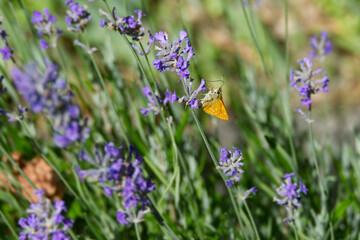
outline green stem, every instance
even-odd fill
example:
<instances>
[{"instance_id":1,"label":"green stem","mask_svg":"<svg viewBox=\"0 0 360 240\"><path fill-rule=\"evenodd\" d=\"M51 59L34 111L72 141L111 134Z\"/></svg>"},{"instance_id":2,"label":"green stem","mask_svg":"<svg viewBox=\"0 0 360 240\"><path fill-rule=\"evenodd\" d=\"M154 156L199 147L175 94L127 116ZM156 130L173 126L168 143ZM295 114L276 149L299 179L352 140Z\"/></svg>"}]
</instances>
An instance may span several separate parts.
<instances>
[{"instance_id":1,"label":"green stem","mask_svg":"<svg viewBox=\"0 0 360 240\"><path fill-rule=\"evenodd\" d=\"M18 235L15 230L11 225L2 211L0 209L0 215L3 219L3 220L10 230L12 234L13 235L18 239L19 236Z\"/></svg>"},{"instance_id":2,"label":"green stem","mask_svg":"<svg viewBox=\"0 0 360 240\"><path fill-rule=\"evenodd\" d=\"M295 219L293 224L291 224L294 230L295 239L298 240L298 234L295 222Z\"/></svg>"},{"instance_id":3,"label":"green stem","mask_svg":"<svg viewBox=\"0 0 360 240\"><path fill-rule=\"evenodd\" d=\"M105 82L94 58L92 54L89 54L91 62L95 69L96 74L101 84L107 98L108 103L111 105L115 115L116 115L117 119L119 123L121 135L122 135L127 145L129 145L129 141L126 134L125 130L123 128L123 124L121 124L121 119L119 118L119 114L120 114L117 110L117 109L113 101L112 102L109 94L107 90ZM82 34L88 48L90 49L90 46L84 34Z\"/></svg>"},{"instance_id":4,"label":"green stem","mask_svg":"<svg viewBox=\"0 0 360 240\"><path fill-rule=\"evenodd\" d=\"M176 240L180 240L176 235L171 229L168 225L167 223L161 215L153 203L146 194L144 197L148 200L150 209L151 209L151 213L152 213L154 217L162 228L171 238L171 239Z\"/></svg>"},{"instance_id":5,"label":"green stem","mask_svg":"<svg viewBox=\"0 0 360 240\"><path fill-rule=\"evenodd\" d=\"M274 94L278 96L278 88L277 84L270 71L266 63L265 62L262 52L261 53L260 48L253 31L245 8L241 1L241 5L250 34L252 40L260 58L262 64L274 87ZM288 136L288 140L290 145L292 158L294 163L295 168L297 168L297 162L295 149L292 137L291 124L291 119L289 119L289 125L287 128ZM286 54L285 61L288 62L288 19L287 21L288 13L288 9L287 0L286 0L285 9L286 30L285 28L286 36ZM282 100L280 103L283 107L282 109L283 118L285 118L284 108L284 104ZM289 92L287 97L289 98ZM278 100L281 100L281 99L278 98Z\"/></svg>"},{"instance_id":6,"label":"green stem","mask_svg":"<svg viewBox=\"0 0 360 240\"><path fill-rule=\"evenodd\" d=\"M11 163L16 169L25 179L31 186L33 188L36 190L37 189L35 185L22 170L16 163L13 159L6 151L2 146L3 145L0 145L0 149L3 153L8 158ZM1 134L2 136L2 133Z\"/></svg>"},{"instance_id":7,"label":"green stem","mask_svg":"<svg viewBox=\"0 0 360 240\"><path fill-rule=\"evenodd\" d=\"M240 4L242 7L243 12L245 17L246 23L248 27L250 34L252 40L255 46L256 50L257 51L263 66L267 74L271 80L274 87L275 95L277 95L278 91L278 86L265 62L262 52L261 53L260 48L256 39L249 20L246 11L245 7L243 4L242 0L240 0Z\"/></svg>"},{"instance_id":8,"label":"green stem","mask_svg":"<svg viewBox=\"0 0 360 240\"><path fill-rule=\"evenodd\" d=\"M249 208L247 204L246 199L243 200L245 208L248 214L252 225L255 232L256 238L259 240L260 240L259 234L257 228L257 227L253 219L253 217Z\"/></svg>"},{"instance_id":9,"label":"green stem","mask_svg":"<svg viewBox=\"0 0 360 240\"><path fill-rule=\"evenodd\" d=\"M141 240L141 238L139 230L138 222L135 222L134 225L135 225L135 229L137 240ZM134 214L136 214L135 212Z\"/></svg>"},{"instance_id":10,"label":"green stem","mask_svg":"<svg viewBox=\"0 0 360 240\"><path fill-rule=\"evenodd\" d=\"M285 53L285 79L286 97L289 101L290 97L290 89L288 86L288 79L289 59L289 48L288 19L288 0L284 0L285 2ZM298 167L296 153L292 136L292 121L291 114L289 115L290 119L288 119L288 137L291 153L292 158L294 163L295 168L296 167L295 171L296 173ZM284 104L284 106L288 106L286 105Z\"/></svg>"},{"instance_id":11,"label":"green stem","mask_svg":"<svg viewBox=\"0 0 360 240\"><path fill-rule=\"evenodd\" d=\"M322 200L325 201L326 197L326 193L325 190L322 176L321 176L319 168L317 159L316 154L315 144L313 131L312 126L312 114L311 107L310 105L309 112L309 136L311 144L311 148L312 156L311 158L315 167L317 175L318 175L320 191L321 191Z\"/></svg>"},{"instance_id":12,"label":"green stem","mask_svg":"<svg viewBox=\"0 0 360 240\"><path fill-rule=\"evenodd\" d=\"M194 110L192 108L191 110L192 114L195 120L197 126L199 130L201 136L204 142L212 160L215 166L217 167L217 161L212 150L207 138L204 132L196 115ZM231 190L229 186L226 186L236 215L241 228L242 229L244 229L243 224L241 220L240 213L233 195ZM222 175L220 170L218 170L218 171L224 182L226 181L225 177Z\"/></svg>"}]
</instances>

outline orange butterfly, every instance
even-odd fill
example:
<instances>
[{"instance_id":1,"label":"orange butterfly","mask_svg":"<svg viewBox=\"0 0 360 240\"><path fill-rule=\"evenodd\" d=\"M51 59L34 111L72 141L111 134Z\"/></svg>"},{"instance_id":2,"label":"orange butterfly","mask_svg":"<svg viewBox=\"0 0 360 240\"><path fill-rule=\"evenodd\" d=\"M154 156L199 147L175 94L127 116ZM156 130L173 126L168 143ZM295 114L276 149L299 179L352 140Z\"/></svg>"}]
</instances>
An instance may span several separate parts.
<instances>
[{"instance_id":1,"label":"orange butterfly","mask_svg":"<svg viewBox=\"0 0 360 240\"><path fill-rule=\"evenodd\" d=\"M223 120L228 120L228 116L223 102L222 93L221 87L216 89L212 89L206 94L204 98L200 100L203 111L207 113Z\"/></svg>"}]
</instances>

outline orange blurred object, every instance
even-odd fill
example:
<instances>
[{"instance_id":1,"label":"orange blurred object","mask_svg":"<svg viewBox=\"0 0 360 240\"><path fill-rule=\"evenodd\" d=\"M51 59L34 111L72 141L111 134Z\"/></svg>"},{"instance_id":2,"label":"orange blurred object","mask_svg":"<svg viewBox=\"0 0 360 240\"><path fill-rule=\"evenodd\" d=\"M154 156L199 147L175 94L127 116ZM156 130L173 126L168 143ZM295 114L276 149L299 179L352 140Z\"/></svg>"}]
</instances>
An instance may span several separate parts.
<instances>
[{"instance_id":1,"label":"orange blurred object","mask_svg":"<svg viewBox=\"0 0 360 240\"><path fill-rule=\"evenodd\" d=\"M38 189L44 189L45 191L44 196L52 200L59 200L63 198L64 192L64 188L54 170L47 164L45 160L40 157L35 157L30 161L26 161L22 156L20 152L14 152L10 155L29 179L33 182ZM13 174L20 185L19 190L26 199L31 202L36 202L38 201L37 197L34 193L34 189L30 184L20 173L14 166L12 168ZM7 181L9 180L13 182L12 176L9 173L6 177L0 172L0 187L4 188L5 186L9 188L11 192L16 193L16 191L12 185ZM8 162L8 158L3 158L4 162Z\"/></svg>"}]
</instances>

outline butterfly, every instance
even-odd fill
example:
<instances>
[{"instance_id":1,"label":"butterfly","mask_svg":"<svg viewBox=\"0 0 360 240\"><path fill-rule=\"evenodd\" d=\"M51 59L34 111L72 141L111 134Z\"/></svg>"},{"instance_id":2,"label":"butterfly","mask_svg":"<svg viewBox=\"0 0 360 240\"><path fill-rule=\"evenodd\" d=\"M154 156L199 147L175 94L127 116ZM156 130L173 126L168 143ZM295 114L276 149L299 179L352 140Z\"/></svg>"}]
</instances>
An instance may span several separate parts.
<instances>
[{"instance_id":1,"label":"butterfly","mask_svg":"<svg viewBox=\"0 0 360 240\"><path fill-rule=\"evenodd\" d=\"M222 96L222 92L221 87L216 89L212 89L207 93L206 94L204 98L200 100L203 111L207 113L223 120L228 120L228 116L225 108Z\"/></svg>"}]
</instances>

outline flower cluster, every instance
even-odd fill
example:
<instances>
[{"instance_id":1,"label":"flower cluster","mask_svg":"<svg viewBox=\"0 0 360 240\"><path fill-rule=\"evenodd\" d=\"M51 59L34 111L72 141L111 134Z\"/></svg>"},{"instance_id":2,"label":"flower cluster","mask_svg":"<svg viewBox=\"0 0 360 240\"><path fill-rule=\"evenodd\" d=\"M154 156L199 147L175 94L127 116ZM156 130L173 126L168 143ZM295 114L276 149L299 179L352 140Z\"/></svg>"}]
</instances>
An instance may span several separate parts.
<instances>
[{"instance_id":1,"label":"flower cluster","mask_svg":"<svg viewBox=\"0 0 360 240\"><path fill-rule=\"evenodd\" d=\"M301 206L300 202L301 196L300 194L303 193L306 195L308 190L301 180L299 181L299 185L298 187L296 183L292 183L292 179L295 175L295 173L291 173L289 174L285 174L283 177L284 181L278 189L276 190L278 195L279 195L281 199L274 197L274 201L275 201L280 205L284 205L288 213L288 217L284 219L284 223L291 222L294 220L294 216L296 212L296 209Z\"/></svg>"},{"instance_id":2,"label":"flower cluster","mask_svg":"<svg viewBox=\"0 0 360 240\"><path fill-rule=\"evenodd\" d=\"M237 182L241 180L241 175L244 171L240 168L245 164L242 161L243 158L242 151L235 147L231 147L235 150L233 151L229 150L225 147L226 148L221 148L219 152L221 155L219 161L220 166L217 167L217 169L221 169L225 175L229 178L226 181L226 186L230 186Z\"/></svg>"},{"instance_id":3,"label":"flower cluster","mask_svg":"<svg viewBox=\"0 0 360 240\"><path fill-rule=\"evenodd\" d=\"M105 17L101 19L100 24L102 28L106 27L111 30L117 31L121 34L127 35L131 37L133 41L137 42L141 42L145 34L145 29L142 25L141 18L146 15L140 10L133 11L137 14L137 19L132 15L124 17L119 17L116 13L115 7L112 12L112 16L101 9L99 9L99 14ZM138 53L140 55L148 54L151 46L155 40L150 31L148 31L149 36L149 40L145 49L141 48L137 46L133 43L131 43L132 46Z\"/></svg>"},{"instance_id":4,"label":"flower cluster","mask_svg":"<svg viewBox=\"0 0 360 240\"><path fill-rule=\"evenodd\" d=\"M154 68L162 72L168 71L172 72L176 72L185 82L187 85L187 81L190 75L189 69L189 63L191 59L194 55L192 46L190 44L186 31L180 31L179 35L179 39L177 39L172 43L169 41L168 34L164 32L160 31L154 35L154 40L158 45L155 46L155 50L159 51L156 55L157 59L153 61Z\"/></svg>"},{"instance_id":5,"label":"flower cluster","mask_svg":"<svg viewBox=\"0 0 360 240\"><path fill-rule=\"evenodd\" d=\"M0 17L0 36L4 44L4 47L2 48L0 48L0 52L2 55L4 60L9 61L11 57L12 59L14 49L11 48L7 40L8 35L7 35L6 31L2 28L2 23L3 17Z\"/></svg>"},{"instance_id":6,"label":"flower cluster","mask_svg":"<svg viewBox=\"0 0 360 240\"><path fill-rule=\"evenodd\" d=\"M30 214L28 218L21 218L18 223L23 230L20 234L19 239L23 240L30 239L46 239L71 240L66 234L67 230L72 227L74 221L68 218L65 218L62 214L67 211L64 201L55 201L52 207L50 200L43 198L44 190L36 190L35 193L38 197L38 203L32 203L27 211Z\"/></svg>"},{"instance_id":7,"label":"flower cluster","mask_svg":"<svg viewBox=\"0 0 360 240\"><path fill-rule=\"evenodd\" d=\"M326 72L324 73L324 77L320 78L315 77L321 73L322 73L322 69L313 70L313 62L310 58L306 57L304 59L299 61L301 71L295 71L291 68L290 77L290 87L293 87L297 89L299 93L302 98L301 101L303 106L310 108L313 103L311 99L312 95L322 91L325 93L328 92L328 88L329 80Z\"/></svg>"},{"instance_id":8,"label":"flower cluster","mask_svg":"<svg viewBox=\"0 0 360 240\"><path fill-rule=\"evenodd\" d=\"M184 101L186 102L186 106L189 105L191 106L191 109L198 108L199 108L199 101L197 98L198 94L202 91L204 92L208 89L205 86L205 80L203 79L202 78L200 84L198 87L194 92L192 87L193 83L193 79L191 78L190 78L189 82L186 86L186 91L188 92L189 96L189 98L185 96L184 96L179 99L179 102L183 102Z\"/></svg>"},{"instance_id":9,"label":"flower cluster","mask_svg":"<svg viewBox=\"0 0 360 240\"><path fill-rule=\"evenodd\" d=\"M46 69L42 72L39 71L36 63L32 63L25 65L23 71L17 68L12 69L12 75L16 88L23 96L25 100L29 105L33 112L38 113L46 113L53 124L54 135L54 139L57 145L64 147L78 141L84 142L88 137L90 130L87 126L87 118L81 120L81 112L78 105L72 103L73 94L71 91L67 91L67 84L65 79L58 76L58 66L54 64L49 60L45 58L45 63Z\"/></svg>"},{"instance_id":10,"label":"flower cluster","mask_svg":"<svg viewBox=\"0 0 360 240\"><path fill-rule=\"evenodd\" d=\"M120 31L121 34L125 34L129 36L135 41L141 41L142 39L145 34L145 29L142 25L141 18L146 15L144 14L143 14L141 10L137 10L133 11L137 14L137 19L132 15L124 17L119 17L116 13L115 8L114 8L112 13L112 17L107 13L100 9L99 11L100 15L105 16L100 22L100 27L105 27L105 26L109 29L117 31Z\"/></svg>"},{"instance_id":11,"label":"flower cluster","mask_svg":"<svg viewBox=\"0 0 360 240\"><path fill-rule=\"evenodd\" d=\"M243 199L245 199L250 198L250 194L256 195L257 190L258 192L257 188L253 187L251 188L246 191L245 192L242 198Z\"/></svg>"},{"instance_id":12,"label":"flower cluster","mask_svg":"<svg viewBox=\"0 0 360 240\"><path fill-rule=\"evenodd\" d=\"M37 30L40 44L40 48L45 49L49 48L49 41L51 47L56 47L57 40L59 36L63 34L60 28L56 27L55 24L57 20L54 16L49 13L49 9L48 8L44 8L43 10L44 14L40 12L36 11L33 12L33 17L31 20ZM44 39L47 37L48 41Z\"/></svg>"},{"instance_id":13,"label":"flower cluster","mask_svg":"<svg viewBox=\"0 0 360 240\"><path fill-rule=\"evenodd\" d=\"M159 114L160 110L157 104L158 103L160 107L165 107L165 105L168 101L169 102L172 104L176 101L180 100L179 99L176 95L175 89L173 93L169 92L168 88L165 93L165 97L162 101L161 98L159 96L157 91L154 93L156 98L156 101L155 99L152 95L152 94L151 90L149 86L145 86L142 90L144 95L147 97L148 101L148 107L146 108L138 108L141 110L141 114L145 114L143 115L146 116L148 115L148 112L153 111L155 115Z\"/></svg>"},{"instance_id":14,"label":"flower cluster","mask_svg":"<svg viewBox=\"0 0 360 240\"><path fill-rule=\"evenodd\" d=\"M70 26L67 31L79 32L83 32L92 17L89 12L86 11L87 7L86 4L84 7L80 7L78 3L77 3L73 0L68 0L64 3L70 7L70 9L66 12L67 14L65 19L65 23Z\"/></svg>"},{"instance_id":15,"label":"flower cluster","mask_svg":"<svg viewBox=\"0 0 360 240\"><path fill-rule=\"evenodd\" d=\"M76 171L81 179L89 177L93 180L97 181L103 186L105 194L110 197L114 192L121 196L123 205L126 211L117 211L119 225L135 222L138 218L129 213L135 209L140 218L148 211L146 207L148 200L143 195L154 190L156 185L149 179L145 180L142 175L143 171L140 165L143 161L143 159L131 145L129 154L125 157L125 150L124 146L118 148L111 142L104 145L104 150L102 151L98 144L95 153L94 158L91 157L83 151L80 154L79 158L93 165L93 169L83 170L76 166Z\"/></svg>"},{"instance_id":16,"label":"flower cluster","mask_svg":"<svg viewBox=\"0 0 360 240\"><path fill-rule=\"evenodd\" d=\"M310 53L310 57L312 58L319 57L322 62L325 57L325 55L329 55L331 53L332 49L332 43L329 39L328 41L328 35L324 30L323 32L322 30L320 39L319 41L318 36L315 35L310 38L312 51Z\"/></svg>"}]
</instances>

